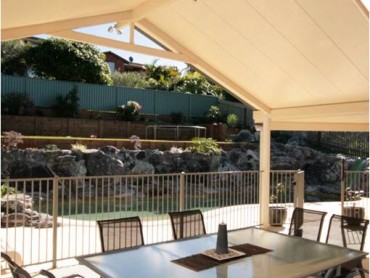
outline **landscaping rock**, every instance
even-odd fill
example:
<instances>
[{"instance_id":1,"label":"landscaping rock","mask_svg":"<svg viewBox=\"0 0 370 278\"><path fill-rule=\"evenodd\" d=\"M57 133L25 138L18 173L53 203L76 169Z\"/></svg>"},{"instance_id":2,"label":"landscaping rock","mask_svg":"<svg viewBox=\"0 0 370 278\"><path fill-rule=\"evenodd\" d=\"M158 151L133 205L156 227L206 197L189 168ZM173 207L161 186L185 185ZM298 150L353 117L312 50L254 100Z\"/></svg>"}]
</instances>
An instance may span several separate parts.
<instances>
[{"instance_id":1,"label":"landscaping rock","mask_svg":"<svg viewBox=\"0 0 370 278\"><path fill-rule=\"evenodd\" d=\"M85 176L87 173L87 171L84 160L76 161L76 157L72 155L67 155L63 156L59 156L56 161L57 162L53 165L53 169L58 176L63 177L72 177Z\"/></svg>"},{"instance_id":2,"label":"landscaping rock","mask_svg":"<svg viewBox=\"0 0 370 278\"><path fill-rule=\"evenodd\" d=\"M248 130L241 130L238 134L232 137L233 142L254 142L256 139L254 135Z\"/></svg>"},{"instance_id":3,"label":"landscaping rock","mask_svg":"<svg viewBox=\"0 0 370 278\"><path fill-rule=\"evenodd\" d=\"M120 151L114 146L105 146L101 148L100 147L100 151L104 152L106 154L111 155L115 155Z\"/></svg>"},{"instance_id":4,"label":"landscaping rock","mask_svg":"<svg viewBox=\"0 0 370 278\"><path fill-rule=\"evenodd\" d=\"M22 226L43 228L46 227L52 227L53 222L53 218L49 215L44 213L40 213L32 209L32 199L29 195L19 194L12 194L10 195L5 195L1 200L1 221L2 227L15 227Z\"/></svg>"},{"instance_id":5,"label":"landscaping rock","mask_svg":"<svg viewBox=\"0 0 370 278\"><path fill-rule=\"evenodd\" d=\"M148 162L142 161L137 161L133 169L131 169L130 174L137 175L150 174L154 174L154 166Z\"/></svg>"},{"instance_id":6,"label":"landscaping rock","mask_svg":"<svg viewBox=\"0 0 370 278\"><path fill-rule=\"evenodd\" d=\"M87 175L93 176L114 175L123 175L127 173L127 172L122 161L112 157L108 155L101 151L97 151L91 152L84 152L85 162L87 170Z\"/></svg>"}]
</instances>

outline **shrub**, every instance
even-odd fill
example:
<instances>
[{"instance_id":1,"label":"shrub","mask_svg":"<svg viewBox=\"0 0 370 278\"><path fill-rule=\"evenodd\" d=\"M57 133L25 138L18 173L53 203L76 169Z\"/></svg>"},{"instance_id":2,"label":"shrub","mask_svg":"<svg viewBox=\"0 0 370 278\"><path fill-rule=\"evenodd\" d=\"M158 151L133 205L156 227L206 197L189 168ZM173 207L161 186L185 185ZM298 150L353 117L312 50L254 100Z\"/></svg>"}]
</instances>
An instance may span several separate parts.
<instances>
[{"instance_id":1,"label":"shrub","mask_svg":"<svg viewBox=\"0 0 370 278\"><path fill-rule=\"evenodd\" d=\"M116 111L118 119L122 120L131 121L135 120L138 114L142 107L138 102L134 101L128 101L126 105L122 105L117 107Z\"/></svg>"},{"instance_id":2,"label":"shrub","mask_svg":"<svg viewBox=\"0 0 370 278\"><path fill-rule=\"evenodd\" d=\"M231 114L227 115L226 121L228 126L232 128L235 128L237 126L238 122L238 118L236 114Z\"/></svg>"},{"instance_id":3,"label":"shrub","mask_svg":"<svg viewBox=\"0 0 370 278\"><path fill-rule=\"evenodd\" d=\"M45 150L48 151L58 151L59 149L57 145L53 144L49 144L45 145Z\"/></svg>"},{"instance_id":4,"label":"shrub","mask_svg":"<svg viewBox=\"0 0 370 278\"><path fill-rule=\"evenodd\" d=\"M111 75L113 82L113 86L120 86L132 88L139 88L144 89L148 87L149 86L147 81L146 80L146 75L142 73L138 72L125 72L121 73L121 72L116 71Z\"/></svg>"},{"instance_id":5,"label":"shrub","mask_svg":"<svg viewBox=\"0 0 370 278\"><path fill-rule=\"evenodd\" d=\"M79 143L75 143L77 144L71 144L72 150L79 151L85 150L87 149L86 145Z\"/></svg>"},{"instance_id":6,"label":"shrub","mask_svg":"<svg viewBox=\"0 0 370 278\"><path fill-rule=\"evenodd\" d=\"M187 148L187 150L188 150L194 153L214 153L215 155L219 155L221 151L220 147L219 146L216 141L211 138L193 138L192 140L193 146Z\"/></svg>"},{"instance_id":7,"label":"shrub","mask_svg":"<svg viewBox=\"0 0 370 278\"><path fill-rule=\"evenodd\" d=\"M11 92L13 93L9 93L2 96L1 109L1 113L3 114L14 115L31 115L33 111L34 107L34 106L33 102L29 99L29 96L25 93Z\"/></svg>"},{"instance_id":8,"label":"shrub","mask_svg":"<svg viewBox=\"0 0 370 278\"><path fill-rule=\"evenodd\" d=\"M54 108L58 117L62 117L73 118L77 116L79 108L79 100L77 87L75 86L66 96L58 95L56 98L56 104Z\"/></svg>"},{"instance_id":9,"label":"shrub","mask_svg":"<svg viewBox=\"0 0 370 278\"><path fill-rule=\"evenodd\" d=\"M10 131L8 132L3 132L2 147L3 147L8 150L15 148L16 148L19 143L23 143L22 134L14 131Z\"/></svg>"},{"instance_id":10,"label":"shrub","mask_svg":"<svg viewBox=\"0 0 370 278\"><path fill-rule=\"evenodd\" d=\"M219 122L221 117L220 110L217 106L211 106L209 109L209 110L206 116L209 121L212 122Z\"/></svg>"},{"instance_id":11,"label":"shrub","mask_svg":"<svg viewBox=\"0 0 370 278\"><path fill-rule=\"evenodd\" d=\"M0 194L0 198L4 197L5 195L9 195L16 194L17 192L17 190L13 187L5 186L7 185L3 184L1 186Z\"/></svg>"},{"instance_id":12,"label":"shrub","mask_svg":"<svg viewBox=\"0 0 370 278\"><path fill-rule=\"evenodd\" d=\"M278 183L274 189L273 187L273 190L272 195L271 193L269 200L270 198L270 203L282 203L286 201L286 189L284 184L280 183Z\"/></svg>"}]
</instances>

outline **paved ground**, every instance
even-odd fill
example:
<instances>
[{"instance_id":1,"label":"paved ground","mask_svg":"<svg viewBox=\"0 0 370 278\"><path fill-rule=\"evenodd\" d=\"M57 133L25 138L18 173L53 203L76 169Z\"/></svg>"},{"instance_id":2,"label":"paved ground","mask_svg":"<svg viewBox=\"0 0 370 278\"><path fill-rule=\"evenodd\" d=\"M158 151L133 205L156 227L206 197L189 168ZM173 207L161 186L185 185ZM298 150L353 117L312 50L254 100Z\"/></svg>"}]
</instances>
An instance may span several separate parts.
<instances>
[{"instance_id":1,"label":"paved ground","mask_svg":"<svg viewBox=\"0 0 370 278\"><path fill-rule=\"evenodd\" d=\"M76 273L88 278L100 277L84 266L78 265L78 262L74 259L69 259L67 260L59 261L58 264L57 269L51 270L57 277L61 277ZM323 211L327 211L328 215L325 220L323 231L322 239L324 239L330 217L333 214L341 214L341 207L339 202L324 202L322 203L305 203L303 207L310 209ZM209 213L205 215L205 221L209 223L213 223L212 226L216 224L214 219L212 219L214 215L220 215L224 214L225 222L232 227L234 221L240 222L240 220L236 220L233 217L233 212L221 209L217 209L220 210L216 212L214 211ZM46 264L30 266L26 268L29 272L35 274L41 269L48 269L52 268L51 263L46 263ZM270 229L278 232L287 233L289 226L290 218L287 219L287 224L281 227L274 227ZM161 226L163 228L162 232L166 235L171 232L170 228L167 222L163 222L167 224L162 223ZM365 246L365 251L370 253L370 235L368 235ZM2 277L11 277L11 275L4 273ZM368 257L365 263L368 269L369 262ZM288 215L291 215L292 209L291 207L288 211ZM206 227L209 232L211 229L211 227ZM147 238L147 243L149 243L151 239ZM76 230L77 234L83 232ZM38 277L44 277L43 275ZM240 211L238 215L240 216Z\"/></svg>"}]
</instances>

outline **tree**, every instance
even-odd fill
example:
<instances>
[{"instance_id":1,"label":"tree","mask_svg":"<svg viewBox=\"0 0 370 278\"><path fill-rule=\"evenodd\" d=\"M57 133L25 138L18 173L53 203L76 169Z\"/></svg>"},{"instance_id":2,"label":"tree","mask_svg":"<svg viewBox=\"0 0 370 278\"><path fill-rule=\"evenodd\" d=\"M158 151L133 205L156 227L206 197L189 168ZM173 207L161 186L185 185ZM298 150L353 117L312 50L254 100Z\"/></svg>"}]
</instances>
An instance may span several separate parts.
<instances>
[{"instance_id":1,"label":"tree","mask_svg":"<svg viewBox=\"0 0 370 278\"><path fill-rule=\"evenodd\" d=\"M9 41L1 43L1 72L5 74L18 75L22 76L27 75L28 68L27 59L27 53L30 47L23 42L24 41L18 40L13 41Z\"/></svg>"},{"instance_id":2,"label":"tree","mask_svg":"<svg viewBox=\"0 0 370 278\"><path fill-rule=\"evenodd\" d=\"M112 82L108 65L105 62L105 55L97 50L96 48L88 44L58 39L48 39L42 41L29 49L27 53L29 64L36 75L47 79L52 79L73 81L103 84L111 84Z\"/></svg>"},{"instance_id":3,"label":"tree","mask_svg":"<svg viewBox=\"0 0 370 278\"><path fill-rule=\"evenodd\" d=\"M145 66L146 70L148 86L150 88L164 90L174 90L174 88L177 82L178 82L178 78L180 75L179 71L178 71L177 67L173 66L157 66L155 65L158 60L154 60L151 64Z\"/></svg>"},{"instance_id":4,"label":"tree","mask_svg":"<svg viewBox=\"0 0 370 278\"><path fill-rule=\"evenodd\" d=\"M146 79L145 73L137 72L121 72L115 71L111 76L113 82L113 86L119 86L133 88L139 88L143 89L148 88L148 83Z\"/></svg>"},{"instance_id":5,"label":"tree","mask_svg":"<svg viewBox=\"0 0 370 278\"><path fill-rule=\"evenodd\" d=\"M216 96L220 98L224 97L223 96L223 89L219 86L211 83L200 73L196 71L188 71L180 80L177 85L177 91L184 93L190 94L209 95Z\"/></svg>"}]
</instances>

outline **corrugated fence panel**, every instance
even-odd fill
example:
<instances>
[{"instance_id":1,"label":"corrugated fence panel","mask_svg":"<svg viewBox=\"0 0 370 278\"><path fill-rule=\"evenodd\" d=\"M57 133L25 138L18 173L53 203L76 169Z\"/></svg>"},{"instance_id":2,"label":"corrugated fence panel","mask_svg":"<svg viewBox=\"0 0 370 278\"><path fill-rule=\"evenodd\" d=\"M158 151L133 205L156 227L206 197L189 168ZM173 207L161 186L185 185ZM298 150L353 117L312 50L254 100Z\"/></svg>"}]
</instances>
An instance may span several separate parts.
<instances>
[{"instance_id":1,"label":"corrugated fence panel","mask_svg":"<svg viewBox=\"0 0 370 278\"><path fill-rule=\"evenodd\" d=\"M1 81L1 95L2 95L13 92L19 92L23 93L26 92L25 83L26 85L26 80L24 77L16 76L1 75L2 80Z\"/></svg>"},{"instance_id":2,"label":"corrugated fence panel","mask_svg":"<svg viewBox=\"0 0 370 278\"><path fill-rule=\"evenodd\" d=\"M33 102L36 106L43 107L50 107L56 104L56 98L59 94L64 96L75 87L78 83L72 82L53 80L47 80L32 78L26 78L26 84L27 92Z\"/></svg>"},{"instance_id":3,"label":"corrugated fence panel","mask_svg":"<svg viewBox=\"0 0 370 278\"><path fill-rule=\"evenodd\" d=\"M5 75L1 75L2 80L1 85L1 94L13 92L24 92L28 94L35 105L41 107L52 107L56 102L56 98L58 94L65 96L74 86L78 87L79 104L81 109L104 111L115 111L117 106L125 104L130 100L136 101L142 105L142 109L140 113L145 114L164 115L168 115L175 112L181 112L187 117L204 117L211 105L218 105L222 114L228 114L233 113L237 115L241 125L252 125L252 109L241 104L225 101L219 101L217 97L209 96L183 94L179 93L165 91L137 89L121 87L112 87L104 85L73 82L66 81L50 80Z\"/></svg>"},{"instance_id":4,"label":"corrugated fence panel","mask_svg":"<svg viewBox=\"0 0 370 278\"><path fill-rule=\"evenodd\" d=\"M189 95L185 94L176 93L164 92L158 91L156 100L155 104L156 108L155 114L159 115L160 114L168 114L166 115L176 112L181 112L186 116L190 115L189 114Z\"/></svg>"},{"instance_id":5,"label":"corrugated fence panel","mask_svg":"<svg viewBox=\"0 0 370 278\"><path fill-rule=\"evenodd\" d=\"M217 106L219 101L217 97L210 96L196 95L190 95L190 99L191 103L190 102L191 110L191 116L194 117L205 117L211 106L213 105Z\"/></svg>"},{"instance_id":6,"label":"corrugated fence panel","mask_svg":"<svg viewBox=\"0 0 370 278\"><path fill-rule=\"evenodd\" d=\"M116 107L116 92L115 87L111 87L103 85L87 84L82 84L80 83L78 87L78 96L80 99L79 104L81 109L91 110L108 111L115 111Z\"/></svg>"}]
</instances>

